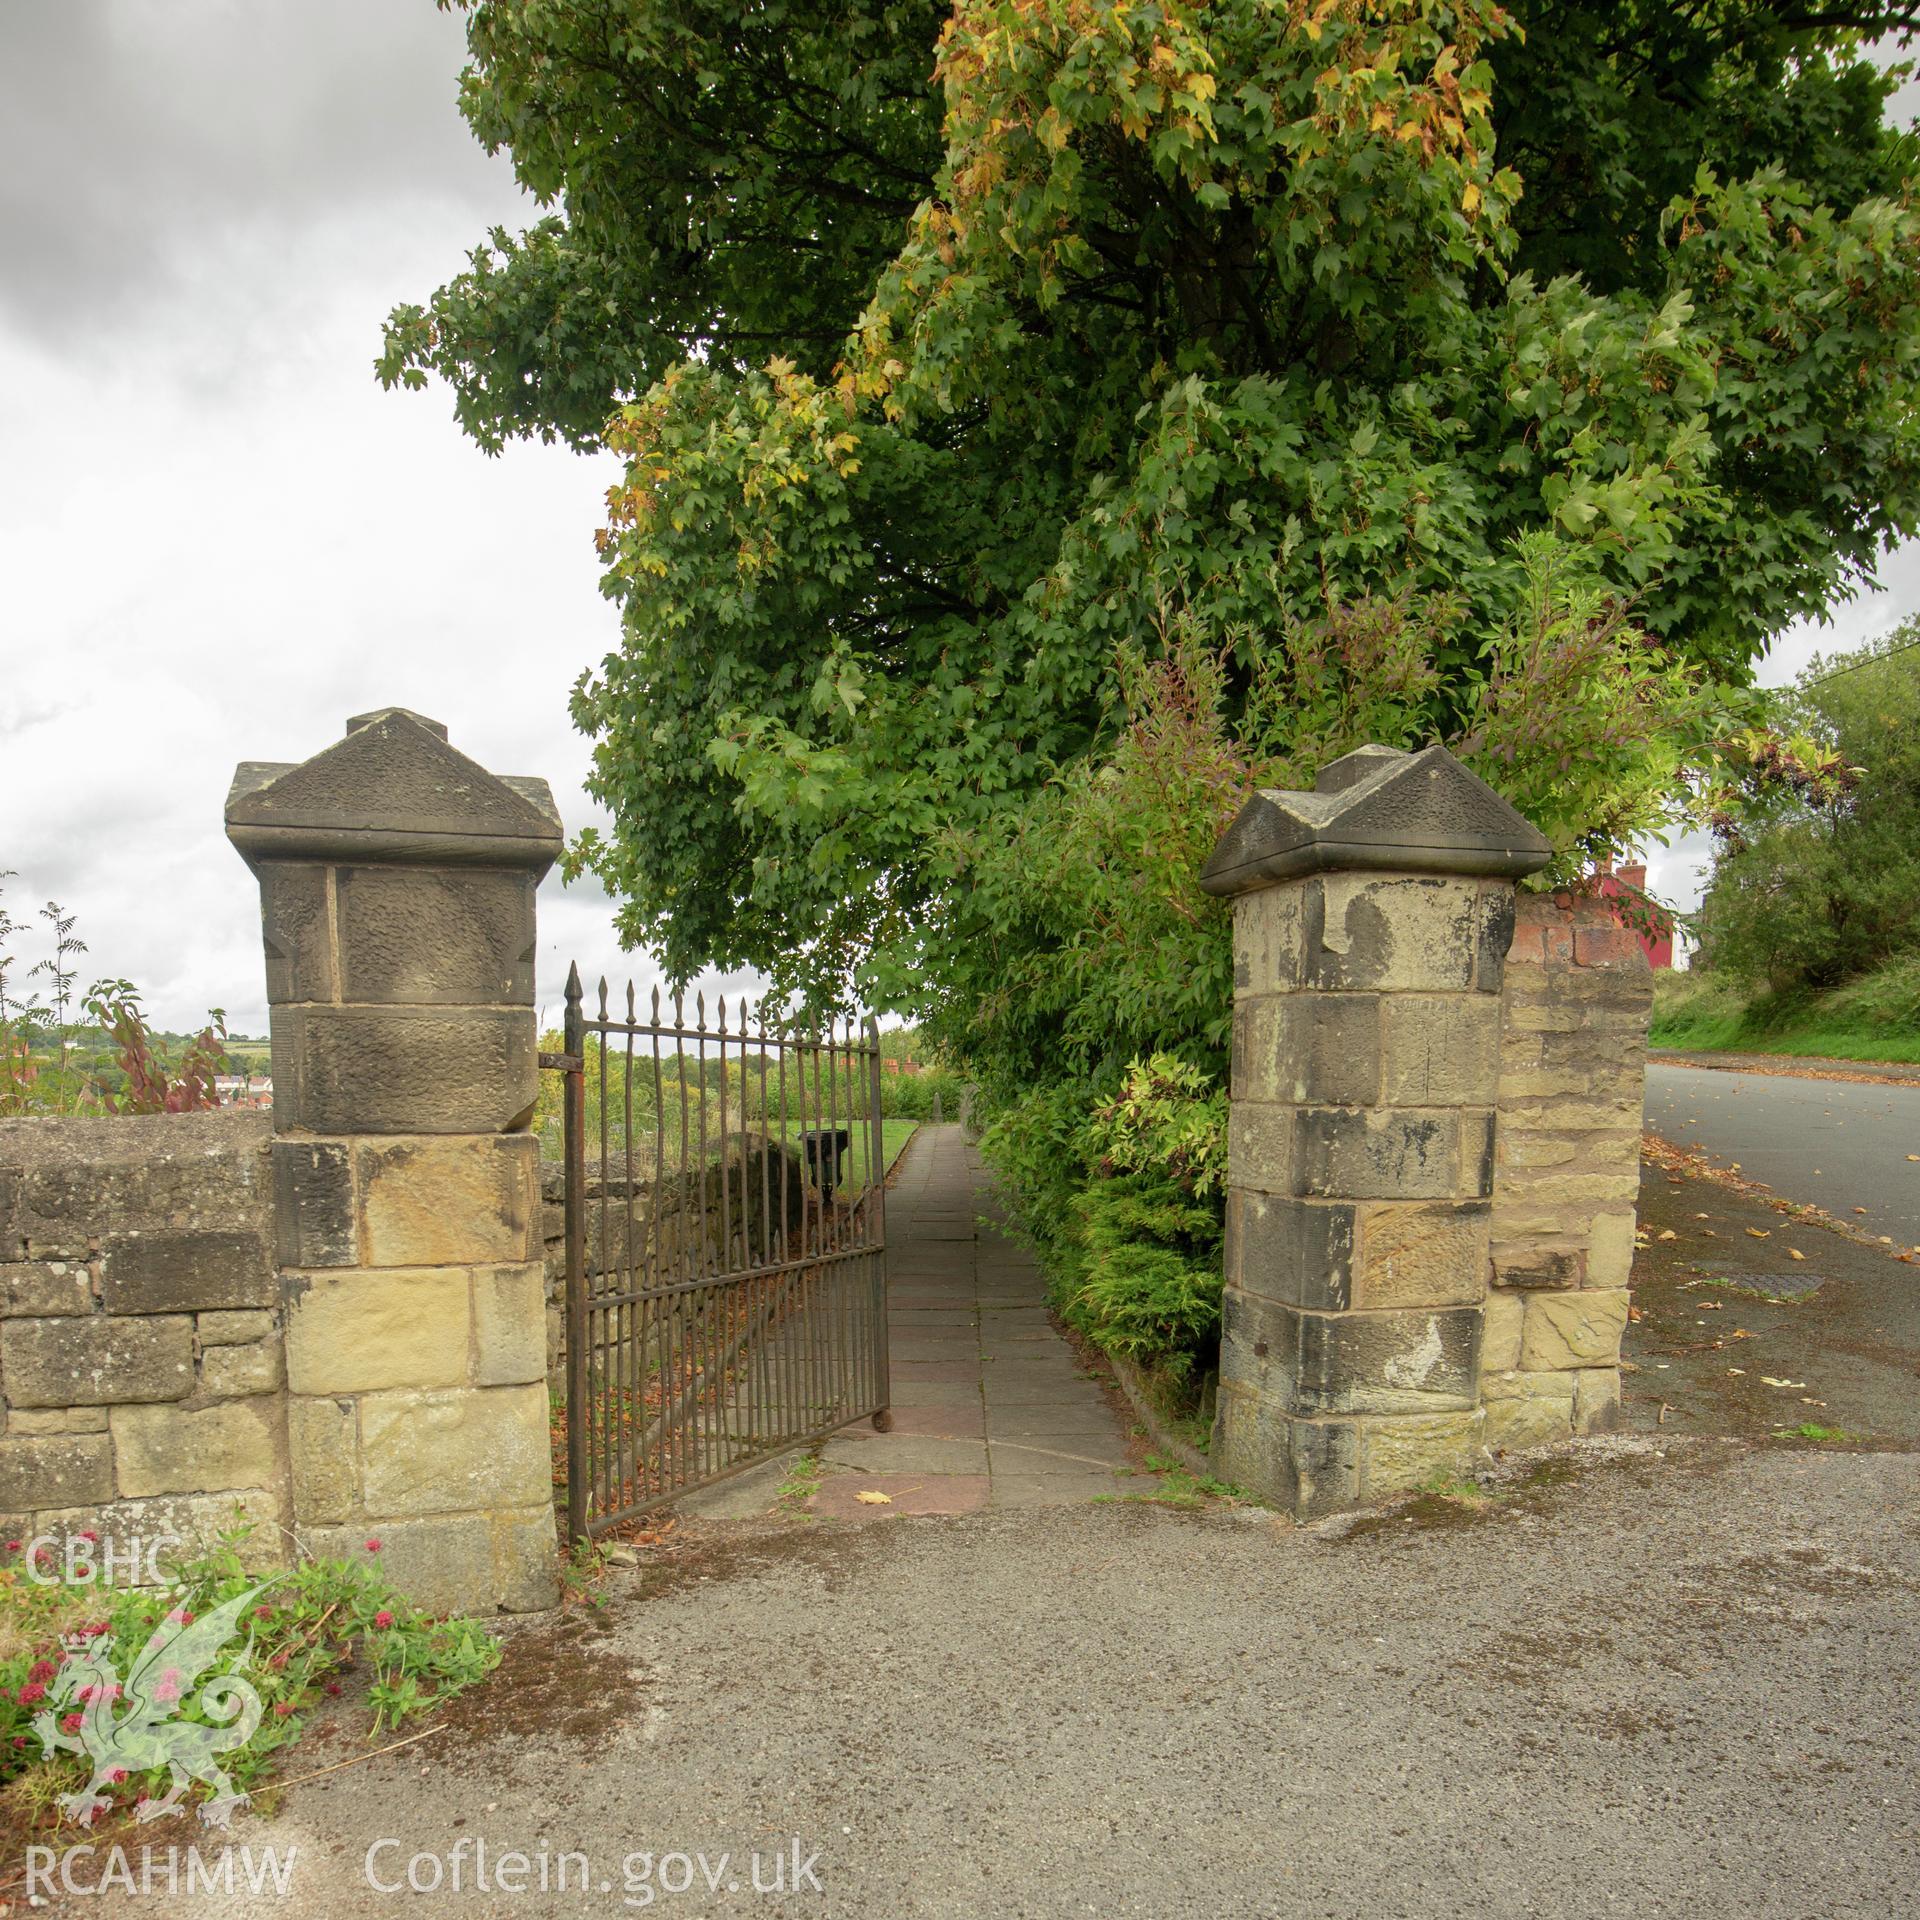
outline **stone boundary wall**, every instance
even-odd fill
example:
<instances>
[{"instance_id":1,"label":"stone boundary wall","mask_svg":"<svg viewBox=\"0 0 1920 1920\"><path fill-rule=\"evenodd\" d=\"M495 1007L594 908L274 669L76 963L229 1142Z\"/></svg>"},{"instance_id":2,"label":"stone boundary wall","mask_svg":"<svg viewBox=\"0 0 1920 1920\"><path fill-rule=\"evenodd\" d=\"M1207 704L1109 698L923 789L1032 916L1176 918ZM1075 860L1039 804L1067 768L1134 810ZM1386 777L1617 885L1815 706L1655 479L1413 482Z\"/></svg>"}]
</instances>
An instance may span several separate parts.
<instances>
[{"instance_id":1,"label":"stone boundary wall","mask_svg":"<svg viewBox=\"0 0 1920 1920\"><path fill-rule=\"evenodd\" d=\"M168 1535L199 1548L242 1518L253 1525L247 1556L262 1565L287 1559L290 1502L279 1290L272 1258L271 1116L260 1111L0 1121L0 1522L9 1537L67 1536L88 1525L119 1547Z\"/></svg>"},{"instance_id":2,"label":"stone boundary wall","mask_svg":"<svg viewBox=\"0 0 1920 1920\"><path fill-rule=\"evenodd\" d=\"M1489 1447L1520 1449L1610 1428L1619 1417L1619 1348L1629 1312L1628 1280L1634 1252L1647 1033L1653 978L1641 945L1601 900L1522 894L1504 980L1492 1223L1492 1273L1483 1326L1482 1385Z\"/></svg>"}]
</instances>

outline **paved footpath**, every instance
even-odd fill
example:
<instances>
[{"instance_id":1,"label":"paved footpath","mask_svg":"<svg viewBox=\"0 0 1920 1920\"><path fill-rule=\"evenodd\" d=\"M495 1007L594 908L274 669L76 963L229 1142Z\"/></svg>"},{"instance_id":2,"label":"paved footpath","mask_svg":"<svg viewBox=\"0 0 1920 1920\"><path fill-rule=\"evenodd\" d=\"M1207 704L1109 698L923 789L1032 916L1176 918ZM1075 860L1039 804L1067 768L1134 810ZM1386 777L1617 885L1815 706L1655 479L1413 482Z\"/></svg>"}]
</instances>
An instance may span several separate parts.
<instances>
[{"instance_id":1,"label":"paved footpath","mask_svg":"<svg viewBox=\"0 0 1920 1920\"><path fill-rule=\"evenodd\" d=\"M1064 1505L1118 1493L1153 1491L1152 1477L1129 1474L1125 1436L1100 1387L1046 1317L1044 1278L1031 1252L1001 1229L1001 1211L979 1157L958 1125L919 1128L888 1196L892 1431L877 1435L865 1423L830 1439L822 1449L823 1477L812 1511L845 1519ZM857 1499L862 1492L887 1494L886 1504Z\"/></svg>"}]
</instances>

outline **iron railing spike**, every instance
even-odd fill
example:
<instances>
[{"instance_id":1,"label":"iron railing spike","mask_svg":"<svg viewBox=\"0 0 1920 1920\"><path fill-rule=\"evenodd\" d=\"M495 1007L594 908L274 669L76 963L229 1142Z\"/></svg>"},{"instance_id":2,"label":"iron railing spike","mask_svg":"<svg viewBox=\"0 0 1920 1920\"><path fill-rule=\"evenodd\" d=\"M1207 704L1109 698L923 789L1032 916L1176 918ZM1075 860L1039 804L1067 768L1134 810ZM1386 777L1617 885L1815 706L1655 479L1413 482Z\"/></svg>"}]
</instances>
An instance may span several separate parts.
<instances>
[{"instance_id":1,"label":"iron railing spike","mask_svg":"<svg viewBox=\"0 0 1920 1920\"><path fill-rule=\"evenodd\" d=\"M609 991L608 981L604 975L599 979L598 994L599 1018L603 1021L607 1018Z\"/></svg>"},{"instance_id":2,"label":"iron railing spike","mask_svg":"<svg viewBox=\"0 0 1920 1920\"><path fill-rule=\"evenodd\" d=\"M626 993L628 1025L636 1024L636 989L634 983L630 979L627 985Z\"/></svg>"}]
</instances>

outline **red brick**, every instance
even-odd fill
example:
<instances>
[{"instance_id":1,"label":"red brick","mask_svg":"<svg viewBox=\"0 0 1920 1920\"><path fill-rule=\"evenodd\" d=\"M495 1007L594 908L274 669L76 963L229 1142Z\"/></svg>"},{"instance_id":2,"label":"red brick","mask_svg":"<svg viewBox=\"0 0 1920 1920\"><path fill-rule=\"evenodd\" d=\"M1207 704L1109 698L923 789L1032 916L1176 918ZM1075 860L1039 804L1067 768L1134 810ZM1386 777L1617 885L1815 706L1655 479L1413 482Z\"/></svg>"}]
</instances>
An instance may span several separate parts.
<instances>
[{"instance_id":1,"label":"red brick","mask_svg":"<svg viewBox=\"0 0 1920 1920\"><path fill-rule=\"evenodd\" d=\"M1637 937L1627 929L1616 925L1603 927L1582 927L1575 932L1575 964L1587 967L1629 967L1645 965L1644 954Z\"/></svg>"}]
</instances>

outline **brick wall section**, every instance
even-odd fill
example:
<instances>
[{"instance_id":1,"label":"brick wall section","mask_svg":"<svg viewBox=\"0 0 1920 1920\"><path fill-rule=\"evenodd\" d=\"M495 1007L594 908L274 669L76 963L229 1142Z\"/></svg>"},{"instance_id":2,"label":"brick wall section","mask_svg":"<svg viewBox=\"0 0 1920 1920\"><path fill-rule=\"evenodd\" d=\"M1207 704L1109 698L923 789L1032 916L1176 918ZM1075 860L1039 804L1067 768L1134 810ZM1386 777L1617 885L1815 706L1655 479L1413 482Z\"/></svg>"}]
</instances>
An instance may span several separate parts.
<instances>
[{"instance_id":1,"label":"brick wall section","mask_svg":"<svg viewBox=\"0 0 1920 1920\"><path fill-rule=\"evenodd\" d=\"M1647 1033L1653 978L1638 938L1615 922L1603 901L1523 894L1505 974L1492 1223L1492 1277L1483 1332L1482 1385L1490 1447L1536 1446L1614 1424L1620 1397L1619 1348L1628 1315L1627 1283L1633 1255Z\"/></svg>"},{"instance_id":2,"label":"brick wall section","mask_svg":"<svg viewBox=\"0 0 1920 1920\"><path fill-rule=\"evenodd\" d=\"M254 1526L247 1552L262 1565L283 1561L290 1510L279 1293L271 1258L270 1116L256 1111L138 1117L0 1121L0 1387L6 1427L0 1437L0 1522L9 1537L67 1536L89 1526L117 1545L167 1534L203 1546L241 1517Z\"/></svg>"}]
</instances>

